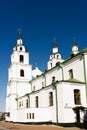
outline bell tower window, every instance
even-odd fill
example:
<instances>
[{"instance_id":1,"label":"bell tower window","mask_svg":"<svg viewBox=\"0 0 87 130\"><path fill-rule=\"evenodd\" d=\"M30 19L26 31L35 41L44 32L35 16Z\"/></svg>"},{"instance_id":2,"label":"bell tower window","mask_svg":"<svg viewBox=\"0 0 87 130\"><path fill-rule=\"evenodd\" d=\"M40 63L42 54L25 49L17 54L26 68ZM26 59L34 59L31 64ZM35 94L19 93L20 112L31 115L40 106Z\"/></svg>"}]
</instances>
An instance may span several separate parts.
<instances>
[{"instance_id":1,"label":"bell tower window","mask_svg":"<svg viewBox=\"0 0 87 130\"><path fill-rule=\"evenodd\" d=\"M20 55L20 63L23 63L24 61L24 56L22 55Z\"/></svg>"},{"instance_id":2,"label":"bell tower window","mask_svg":"<svg viewBox=\"0 0 87 130\"><path fill-rule=\"evenodd\" d=\"M20 47L20 51L22 51L22 47Z\"/></svg>"},{"instance_id":3,"label":"bell tower window","mask_svg":"<svg viewBox=\"0 0 87 130\"><path fill-rule=\"evenodd\" d=\"M24 70L20 70L20 76L23 77L24 77Z\"/></svg>"}]
</instances>

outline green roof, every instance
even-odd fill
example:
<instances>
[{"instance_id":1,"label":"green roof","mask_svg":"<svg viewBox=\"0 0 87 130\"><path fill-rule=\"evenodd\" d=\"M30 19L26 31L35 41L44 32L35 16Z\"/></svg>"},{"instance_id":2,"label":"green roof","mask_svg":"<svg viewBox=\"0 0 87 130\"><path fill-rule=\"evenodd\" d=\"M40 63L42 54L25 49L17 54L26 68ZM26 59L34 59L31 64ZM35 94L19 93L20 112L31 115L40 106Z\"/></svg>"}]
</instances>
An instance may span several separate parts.
<instances>
[{"instance_id":1,"label":"green roof","mask_svg":"<svg viewBox=\"0 0 87 130\"><path fill-rule=\"evenodd\" d=\"M76 79L67 79L69 80L64 80L64 82L68 82L79 83L83 83L83 84L85 83Z\"/></svg>"},{"instance_id":2,"label":"green roof","mask_svg":"<svg viewBox=\"0 0 87 130\"><path fill-rule=\"evenodd\" d=\"M87 48L85 48L78 53L82 53L80 54L87 52Z\"/></svg>"}]
</instances>

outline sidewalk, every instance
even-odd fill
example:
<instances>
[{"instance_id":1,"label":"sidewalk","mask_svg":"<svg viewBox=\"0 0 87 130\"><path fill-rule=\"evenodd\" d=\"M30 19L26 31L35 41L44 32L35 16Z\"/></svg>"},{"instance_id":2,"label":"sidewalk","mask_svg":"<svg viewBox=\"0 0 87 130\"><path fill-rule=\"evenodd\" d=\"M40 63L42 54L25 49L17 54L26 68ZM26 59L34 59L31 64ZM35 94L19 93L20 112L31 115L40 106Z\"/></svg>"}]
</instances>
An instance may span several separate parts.
<instances>
[{"instance_id":1,"label":"sidewalk","mask_svg":"<svg viewBox=\"0 0 87 130\"><path fill-rule=\"evenodd\" d=\"M44 129L49 130L82 130L80 128L72 127L68 127L70 128L63 127L52 125L26 125L22 124L12 123L1 121L0 123L0 127L7 128L5 129L12 130L46 130ZM1 128L1 130L2 130L2 129ZM3 128L3 130L4 130L4 129Z\"/></svg>"}]
</instances>

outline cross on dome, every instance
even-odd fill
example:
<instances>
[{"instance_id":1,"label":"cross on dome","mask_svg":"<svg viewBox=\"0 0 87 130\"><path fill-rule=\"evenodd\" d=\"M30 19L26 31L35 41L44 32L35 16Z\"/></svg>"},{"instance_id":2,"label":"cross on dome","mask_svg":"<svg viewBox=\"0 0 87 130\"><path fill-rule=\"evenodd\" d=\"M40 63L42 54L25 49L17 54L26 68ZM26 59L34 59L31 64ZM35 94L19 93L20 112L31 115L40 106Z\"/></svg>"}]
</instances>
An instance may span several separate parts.
<instances>
[{"instance_id":1,"label":"cross on dome","mask_svg":"<svg viewBox=\"0 0 87 130\"><path fill-rule=\"evenodd\" d=\"M18 29L18 36L17 45L19 45L23 44L21 32L23 31L20 29Z\"/></svg>"},{"instance_id":2,"label":"cross on dome","mask_svg":"<svg viewBox=\"0 0 87 130\"><path fill-rule=\"evenodd\" d=\"M54 38L54 48L58 47L57 46L56 42L56 38Z\"/></svg>"},{"instance_id":3,"label":"cross on dome","mask_svg":"<svg viewBox=\"0 0 87 130\"><path fill-rule=\"evenodd\" d=\"M19 27L18 32L18 39L22 39L22 34L21 36L22 31Z\"/></svg>"}]
</instances>

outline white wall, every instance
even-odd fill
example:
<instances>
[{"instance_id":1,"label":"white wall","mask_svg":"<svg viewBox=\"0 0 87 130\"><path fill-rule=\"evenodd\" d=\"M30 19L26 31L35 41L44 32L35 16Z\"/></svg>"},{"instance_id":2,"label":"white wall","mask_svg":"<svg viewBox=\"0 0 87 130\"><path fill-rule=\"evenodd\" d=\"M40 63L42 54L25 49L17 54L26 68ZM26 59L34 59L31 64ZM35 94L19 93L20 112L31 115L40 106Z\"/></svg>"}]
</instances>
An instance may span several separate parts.
<instances>
[{"instance_id":1,"label":"white wall","mask_svg":"<svg viewBox=\"0 0 87 130\"><path fill-rule=\"evenodd\" d=\"M59 84L57 88L58 92L58 107L59 115L58 113L59 117L59 122L62 123L68 123L75 122L75 116L76 116L73 110L71 109L74 107L79 105L75 105L74 100L74 89L76 89L80 90L81 96L81 104L82 106L86 106L86 100L85 85L83 84L69 83L61 83L63 84Z\"/></svg>"},{"instance_id":2,"label":"white wall","mask_svg":"<svg viewBox=\"0 0 87 130\"><path fill-rule=\"evenodd\" d=\"M24 64L29 64L29 53L25 52L21 51L23 52L17 51L13 51L12 55L11 56L11 63L19 63L19 56L22 55L24 56Z\"/></svg>"},{"instance_id":3,"label":"white wall","mask_svg":"<svg viewBox=\"0 0 87 130\"><path fill-rule=\"evenodd\" d=\"M31 80L31 76L32 78L31 73L32 66L30 65L25 65L27 64L23 65L17 64L12 64L9 69L9 81L13 79L16 80L21 80L19 79L23 80L21 79L25 80L29 80L27 81ZM20 70L23 69L24 71L24 77L20 77Z\"/></svg>"},{"instance_id":4,"label":"white wall","mask_svg":"<svg viewBox=\"0 0 87 130\"><path fill-rule=\"evenodd\" d=\"M10 113L10 117L6 116L6 121L13 121L14 115L14 110L18 109L17 108L17 103L16 99L17 95L15 94L11 94L13 95L8 95L10 96L6 98L6 112L9 112Z\"/></svg>"},{"instance_id":5,"label":"white wall","mask_svg":"<svg viewBox=\"0 0 87 130\"><path fill-rule=\"evenodd\" d=\"M80 81L84 82L84 71L83 64L83 60L81 55L79 55L79 56L72 59L73 60L68 61L62 65L65 66L63 68L64 76L64 80L65 80L69 79L69 70L72 69L73 69L73 78L76 79L80 80Z\"/></svg>"},{"instance_id":6,"label":"white wall","mask_svg":"<svg viewBox=\"0 0 87 130\"><path fill-rule=\"evenodd\" d=\"M52 85L52 77L55 76L55 81L59 81L62 80L62 72L61 68L57 67L53 69L47 73L46 74L46 86L50 85L51 83Z\"/></svg>"},{"instance_id":7,"label":"white wall","mask_svg":"<svg viewBox=\"0 0 87 130\"><path fill-rule=\"evenodd\" d=\"M44 76L39 76L41 77L37 77L39 78L32 81L32 92L35 85L35 91L40 90L38 89L42 89L42 81L44 84L44 88L45 86L45 80Z\"/></svg>"},{"instance_id":8,"label":"white wall","mask_svg":"<svg viewBox=\"0 0 87 130\"><path fill-rule=\"evenodd\" d=\"M45 108L44 109L42 108L37 108L39 109L35 108L32 108L28 109L24 109L16 111L15 110L14 116L15 114L14 118L14 122L43 122L50 121L50 113L49 109ZM34 119L30 119L28 118L27 120L27 113L29 115L30 112L32 117L32 113L34 113ZM22 113L22 114L21 115L21 113Z\"/></svg>"},{"instance_id":9,"label":"white wall","mask_svg":"<svg viewBox=\"0 0 87 130\"><path fill-rule=\"evenodd\" d=\"M20 97L25 95L26 94L31 92L31 84L30 86L29 82L17 82L17 95Z\"/></svg>"},{"instance_id":10,"label":"white wall","mask_svg":"<svg viewBox=\"0 0 87 130\"><path fill-rule=\"evenodd\" d=\"M37 122L39 119L39 123L40 121L44 121L45 122L51 120L49 121L56 122L56 111L55 108L56 110L55 106L56 106L55 100L56 102L55 97L55 91L51 88L53 87L47 87L49 88L45 88L43 89L38 91L28 95L30 95L30 105L29 106L31 107L26 109L26 95L25 97L21 97L18 101L18 102L23 101L23 106L19 108L21 113L23 109L24 112L25 110L30 111L27 113L31 112L32 113L36 113L35 115L36 115ZM49 92L53 92L53 106L49 106ZM38 96L39 102L39 107L38 108L34 108L36 107L35 104L35 97ZM46 116L45 118L44 111L46 111L47 110L46 115ZM40 112L42 114L39 114L36 112ZM26 121L25 119L27 118L23 119ZM33 121L31 120L30 120L31 122ZM32 120L35 121L36 121L36 120ZM50 113L50 115L48 114ZM49 113L48 112L49 110ZM38 117L39 116L41 117Z\"/></svg>"}]
</instances>

